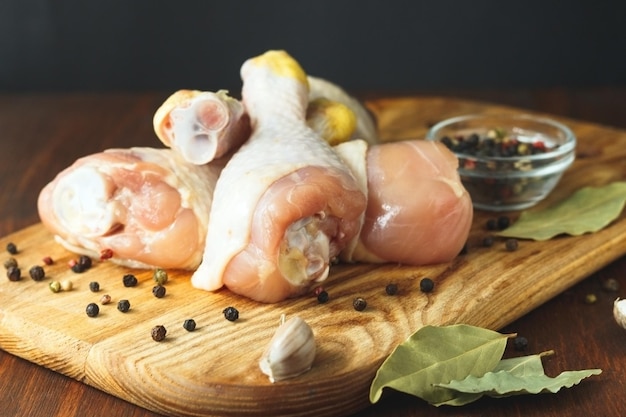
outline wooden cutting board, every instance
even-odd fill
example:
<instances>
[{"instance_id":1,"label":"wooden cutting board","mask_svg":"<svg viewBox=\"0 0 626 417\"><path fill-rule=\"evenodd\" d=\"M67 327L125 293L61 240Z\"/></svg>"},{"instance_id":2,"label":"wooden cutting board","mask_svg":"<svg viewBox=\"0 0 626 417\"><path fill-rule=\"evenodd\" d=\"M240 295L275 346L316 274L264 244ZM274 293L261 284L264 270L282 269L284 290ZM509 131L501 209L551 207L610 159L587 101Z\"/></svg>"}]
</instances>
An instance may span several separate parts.
<instances>
[{"instance_id":1,"label":"wooden cutting board","mask_svg":"<svg viewBox=\"0 0 626 417\"><path fill-rule=\"evenodd\" d=\"M331 300L321 305L313 295L270 305L256 303L223 290L212 294L191 288L188 272L170 271L166 297L159 299L152 295L152 272L127 270L104 261L80 275L69 270L67 263L77 257L58 246L40 223L0 239L0 248L13 241L19 248L18 259L24 278L18 282L0 279L0 348L153 411L178 416L342 416L367 407L369 386L379 366L395 347L424 324L441 325L463 322L498 330L626 252L626 214L601 232L577 237L561 237L545 242L521 241L518 251L507 252L500 240L491 248L481 248L482 238L488 234L483 224L493 214L477 211L467 251L448 264L424 267L406 267L393 264L379 265L336 265L324 286ZM626 179L626 132L565 119L579 138L578 158L557 189L541 207L563 198L582 186L603 184ZM281 314L302 316L314 329L318 350L312 370L297 378L272 384L259 370L258 361L277 327ZM422 137L426 126L415 126L410 122L421 108L411 99L380 100L371 103L386 139ZM56 263L45 267L47 278L39 283L27 277L30 266L42 263L43 256L50 256ZM445 100L432 99L428 112L446 117L460 114L463 109L447 106ZM101 307L99 317L91 318L84 313L88 303L97 302L104 293L112 296L112 303ZM72 280L74 289L53 294L48 287L51 280ZM168 330L166 339L158 343L151 339L151 328L163 324ZM238 308L241 317L235 322L226 321L221 311L229 305ZM419 291L419 282L424 276L435 280L435 291L428 294ZM139 286L124 288L121 277L130 271L139 278ZM367 299L367 308L359 313L351 305L356 296ZM120 298L129 300L132 308L125 314L115 309ZM186 332L181 324L190 317L199 324L195 332ZM484 105L483 112L512 112L517 110ZM397 283L399 290L395 296L386 295L385 288L388 283ZM89 291L90 281L98 281L102 290L96 294ZM10 256L3 251L3 260Z\"/></svg>"}]
</instances>

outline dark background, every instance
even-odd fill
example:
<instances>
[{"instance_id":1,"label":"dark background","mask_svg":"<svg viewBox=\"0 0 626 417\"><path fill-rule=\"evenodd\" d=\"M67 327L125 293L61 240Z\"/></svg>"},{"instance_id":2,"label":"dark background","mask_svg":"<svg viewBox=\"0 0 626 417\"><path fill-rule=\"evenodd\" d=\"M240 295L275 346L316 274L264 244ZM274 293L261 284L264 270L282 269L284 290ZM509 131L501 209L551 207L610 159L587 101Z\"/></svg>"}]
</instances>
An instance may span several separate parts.
<instances>
[{"instance_id":1,"label":"dark background","mask_svg":"<svg viewBox=\"0 0 626 417\"><path fill-rule=\"evenodd\" d=\"M245 59L271 49L285 49L300 62L308 73L329 79L356 93L362 91L392 93L426 90L533 88L551 86L622 86L626 84L626 1L485 1L326 0L310 1L285 0L215 1L112 0L102 1L68 0L0 0L0 92L166 90L189 88L213 90L226 87L236 96L240 89L239 68Z\"/></svg>"}]
</instances>

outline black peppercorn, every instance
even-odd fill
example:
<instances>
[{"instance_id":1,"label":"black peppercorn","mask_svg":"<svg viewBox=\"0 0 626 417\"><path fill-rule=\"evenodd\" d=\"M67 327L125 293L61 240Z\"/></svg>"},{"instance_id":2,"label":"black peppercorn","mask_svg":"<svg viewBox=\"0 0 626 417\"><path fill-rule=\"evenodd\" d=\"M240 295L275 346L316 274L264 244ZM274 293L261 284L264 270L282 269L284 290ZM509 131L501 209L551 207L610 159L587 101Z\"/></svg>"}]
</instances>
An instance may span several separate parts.
<instances>
[{"instance_id":1,"label":"black peppercorn","mask_svg":"<svg viewBox=\"0 0 626 417\"><path fill-rule=\"evenodd\" d=\"M317 299L319 303L324 303L328 302L329 299L329 295L327 291L323 290L319 292L317 296Z\"/></svg>"},{"instance_id":2,"label":"black peppercorn","mask_svg":"<svg viewBox=\"0 0 626 417\"><path fill-rule=\"evenodd\" d=\"M526 350L528 346L528 341L525 337L521 336L518 336L514 338L513 343L515 350L520 351Z\"/></svg>"},{"instance_id":3,"label":"black peppercorn","mask_svg":"<svg viewBox=\"0 0 626 417\"><path fill-rule=\"evenodd\" d=\"M92 264L92 260L89 256L83 255L81 255L78 260L78 264L82 266L83 270L87 270L87 269L91 268Z\"/></svg>"},{"instance_id":4,"label":"black peppercorn","mask_svg":"<svg viewBox=\"0 0 626 417\"><path fill-rule=\"evenodd\" d=\"M162 298L164 297L166 293L166 289L164 286L160 285L157 285L153 287L152 292L154 296L158 298Z\"/></svg>"},{"instance_id":5,"label":"black peppercorn","mask_svg":"<svg viewBox=\"0 0 626 417\"><path fill-rule=\"evenodd\" d=\"M152 339L159 342L165 339L167 331L165 327L162 325L156 325L151 331L151 335Z\"/></svg>"},{"instance_id":6,"label":"black peppercorn","mask_svg":"<svg viewBox=\"0 0 626 417\"><path fill-rule=\"evenodd\" d=\"M9 242L6 246L6 250L11 254L14 255L18 253L17 247L13 242Z\"/></svg>"},{"instance_id":7,"label":"black peppercorn","mask_svg":"<svg viewBox=\"0 0 626 417\"><path fill-rule=\"evenodd\" d=\"M367 303L365 299L361 297L358 297L353 300L353 305L354 309L358 311L362 311L367 307Z\"/></svg>"},{"instance_id":8,"label":"black peppercorn","mask_svg":"<svg viewBox=\"0 0 626 417\"><path fill-rule=\"evenodd\" d=\"M76 273L81 273L85 271L86 270L84 266L78 262L76 262L71 265L71 270Z\"/></svg>"},{"instance_id":9,"label":"black peppercorn","mask_svg":"<svg viewBox=\"0 0 626 417\"><path fill-rule=\"evenodd\" d=\"M18 263L16 259L12 257L11 257L4 261L4 265L5 269L7 269L11 267L17 267L18 265Z\"/></svg>"},{"instance_id":10,"label":"black peppercorn","mask_svg":"<svg viewBox=\"0 0 626 417\"><path fill-rule=\"evenodd\" d=\"M420 289L421 291L426 293L431 292L434 288L434 281L428 277L424 278L420 281Z\"/></svg>"},{"instance_id":11,"label":"black peppercorn","mask_svg":"<svg viewBox=\"0 0 626 417\"><path fill-rule=\"evenodd\" d=\"M233 322L237 320L239 317L239 313L237 309L233 307L229 306L223 310L224 317L228 320Z\"/></svg>"},{"instance_id":12,"label":"black peppercorn","mask_svg":"<svg viewBox=\"0 0 626 417\"><path fill-rule=\"evenodd\" d=\"M117 309L121 312L125 313L129 311L130 309L130 303L128 300L124 299L118 302Z\"/></svg>"},{"instance_id":13,"label":"black peppercorn","mask_svg":"<svg viewBox=\"0 0 626 417\"><path fill-rule=\"evenodd\" d=\"M87 316L91 317L95 317L98 316L99 312L99 306L95 303L89 303L86 308L86 312Z\"/></svg>"},{"instance_id":14,"label":"black peppercorn","mask_svg":"<svg viewBox=\"0 0 626 417\"><path fill-rule=\"evenodd\" d=\"M484 238L483 237L482 245L485 247L489 247L493 246L494 242L494 238L492 236L488 236Z\"/></svg>"},{"instance_id":15,"label":"black peppercorn","mask_svg":"<svg viewBox=\"0 0 626 417\"><path fill-rule=\"evenodd\" d=\"M487 230L497 230L498 226L497 220L493 218L491 218L487 220L486 225Z\"/></svg>"},{"instance_id":16,"label":"black peppercorn","mask_svg":"<svg viewBox=\"0 0 626 417\"><path fill-rule=\"evenodd\" d=\"M397 284L393 283L386 285L385 291L387 295L396 295L398 291L398 287Z\"/></svg>"},{"instance_id":17,"label":"black peppercorn","mask_svg":"<svg viewBox=\"0 0 626 417\"><path fill-rule=\"evenodd\" d=\"M21 271L19 267L16 267L12 266L7 269L6 275L7 273L7 278L11 281L19 281L21 278Z\"/></svg>"},{"instance_id":18,"label":"black peppercorn","mask_svg":"<svg viewBox=\"0 0 626 417\"><path fill-rule=\"evenodd\" d=\"M29 274L31 278L35 281L40 281L44 279L45 277L45 272L44 270L41 266L37 265L32 267L29 270Z\"/></svg>"},{"instance_id":19,"label":"black peppercorn","mask_svg":"<svg viewBox=\"0 0 626 417\"><path fill-rule=\"evenodd\" d=\"M506 216L499 216L497 220L497 225L498 229L503 230L509 227L510 223L510 219Z\"/></svg>"},{"instance_id":20,"label":"black peppercorn","mask_svg":"<svg viewBox=\"0 0 626 417\"><path fill-rule=\"evenodd\" d=\"M505 246L506 250L510 251L514 251L518 249L518 243L517 239L512 238L505 240Z\"/></svg>"},{"instance_id":21,"label":"black peppercorn","mask_svg":"<svg viewBox=\"0 0 626 417\"><path fill-rule=\"evenodd\" d=\"M98 282L97 281L93 281L89 283L89 288L91 292L99 292L100 290L100 286Z\"/></svg>"},{"instance_id":22,"label":"black peppercorn","mask_svg":"<svg viewBox=\"0 0 626 417\"><path fill-rule=\"evenodd\" d=\"M134 274L125 274L123 277L123 285L126 287L133 287L137 285L138 283L138 281Z\"/></svg>"},{"instance_id":23,"label":"black peppercorn","mask_svg":"<svg viewBox=\"0 0 626 417\"><path fill-rule=\"evenodd\" d=\"M195 330L196 328L196 323L194 319L186 319L183 324L183 328L188 331L191 332Z\"/></svg>"}]
</instances>

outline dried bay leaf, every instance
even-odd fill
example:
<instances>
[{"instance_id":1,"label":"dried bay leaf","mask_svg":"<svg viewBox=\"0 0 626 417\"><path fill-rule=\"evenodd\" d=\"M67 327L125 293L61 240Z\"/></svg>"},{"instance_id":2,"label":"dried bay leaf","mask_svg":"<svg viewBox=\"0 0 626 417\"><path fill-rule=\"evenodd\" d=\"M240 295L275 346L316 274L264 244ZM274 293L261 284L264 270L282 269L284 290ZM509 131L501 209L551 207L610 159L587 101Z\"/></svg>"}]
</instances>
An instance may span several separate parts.
<instances>
[{"instance_id":1,"label":"dried bay leaf","mask_svg":"<svg viewBox=\"0 0 626 417\"><path fill-rule=\"evenodd\" d=\"M536 394L544 392L556 393L562 388L569 388L586 378L593 375L597 375L601 373L601 369L587 369L589 370L569 371L565 371L553 378L544 374L538 375L529 375L519 376L503 370L495 372L488 372L482 376L478 377L471 375L462 380L457 380L444 384L440 384L440 386L462 392L475 394L480 393L495 397L502 397L523 394Z\"/></svg>"},{"instance_id":2,"label":"dried bay leaf","mask_svg":"<svg viewBox=\"0 0 626 417\"><path fill-rule=\"evenodd\" d=\"M544 370L541 358L545 355L553 352L546 352L541 354L504 359L499 362L492 372L506 372L518 377L539 376L544 375ZM447 401L440 403L434 403L431 405L439 406L443 405L460 406L473 402L485 395L485 392L471 392L456 390L453 398ZM442 387L450 385L448 384L441 384Z\"/></svg>"},{"instance_id":3,"label":"dried bay leaf","mask_svg":"<svg viewBox=\"0 0 626 417\"><path fill-rule=\"evenodd\" d=\"M507 336L494 331L472 326L459 324L448 326L425 326L417 331L395 349L379 368L370 388L370 401L375 404L380 398L384 388L391 388L401 392L417 396L431 403L441 403L455 398L455 391L437 385L464 378L469 375L480 376L494 369L498 364L506 346Z\"/></svg>"},{"instance_id":4,"label":"dried bay leaf","mask_svg":"<svg viewBox=\"0 0 626 417\"><path fill-rule=\"evenodd\" d=\"M599 187L586 187L582 188L563 201L555 205L539 211L523 211L516 222L505 230L495 233L500 236L538 240L547 240L560 234L579 235L600 230L605 227L618 217L623 209L626 202L626 182L614 182L605 186Z\"/></svg>"}]
</instances>

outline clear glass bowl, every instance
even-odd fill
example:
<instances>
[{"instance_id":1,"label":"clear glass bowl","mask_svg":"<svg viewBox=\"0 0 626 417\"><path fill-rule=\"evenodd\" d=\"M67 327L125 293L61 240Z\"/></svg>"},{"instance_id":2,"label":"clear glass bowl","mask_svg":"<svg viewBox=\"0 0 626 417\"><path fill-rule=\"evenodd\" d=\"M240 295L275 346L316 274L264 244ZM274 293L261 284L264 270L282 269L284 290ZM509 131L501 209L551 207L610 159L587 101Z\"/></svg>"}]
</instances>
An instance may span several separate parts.
<instances>
[{"instance_id":1,"label":"clear glass bowl","mask_svg":"<svg viewBox=\"0 0 626 417\"><path fill-rule=\"evenodd\" d=\"M459 174L464 185L470 194L474 208L491 211L513 211L529 208L545 198L559 182L564 171L571 165L575 158L576 137L568 127L551 119L522 114L513 115L491 114L478 114L455 117L439 122L430 129L426 139L445 142L459 160ZM505 149L508 154L493 150L492 145ZM479 136L470 139L473 134Z\"/></svg>"}]
</instances>

